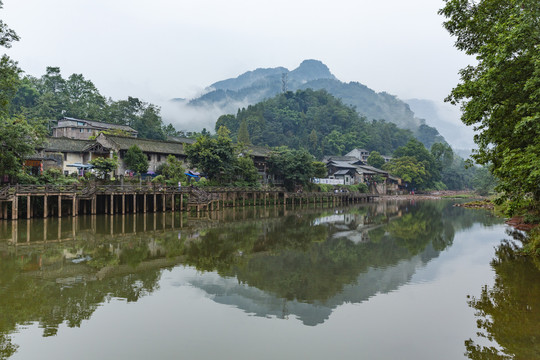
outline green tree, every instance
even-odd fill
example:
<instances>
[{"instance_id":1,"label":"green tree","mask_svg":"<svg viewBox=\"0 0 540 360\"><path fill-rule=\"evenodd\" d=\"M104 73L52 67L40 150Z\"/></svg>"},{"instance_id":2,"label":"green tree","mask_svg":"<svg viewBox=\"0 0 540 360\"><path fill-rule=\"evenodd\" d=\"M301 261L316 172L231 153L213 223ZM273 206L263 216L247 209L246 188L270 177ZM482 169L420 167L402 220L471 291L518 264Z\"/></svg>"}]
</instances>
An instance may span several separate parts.
<instances>
[{"instance_id":1,"label":"green tree","mask_svg":"<svg viewBox=\"0 0 540 360\"><path fill-rule=\"evenodd\" d=\"M37 124L30 123L25 119L21 117L15 118L0 118L0 174L16 176L22 171L22 166L25 160L25 158L35 153L35 148L43 142L45 129Z\"/></svg>"},{"instance_id":2,"label":"green tree","mask_svg":"<svg viewBox=\"0 0 540 360\"><path fill-rule=\"evenodd\" d=\"M0 116L8 114L9 109L11 100L15 95L17 91L20 79L19 78L20 69L18 68L17 63L12 60L7 56L3 55L0 59Z\"/></svg>"},{"instance_id":3,"label":"green tree","mask_svg":"<svg viewBox=\"0 0 540 360\"><path fill-rule=\"evenodd\" d=\"M165 136L176 137L183 137L184 135L183 131L178 131L170 122L168 125L163 127L163 134L164 132Z\"/></svg>"},{"instance_id":4,"label":"green tree","mask_svg":"<svg viewBox=\"0 0 540 360\"><path fill-rule=\"evenodd\" d=\"M105 113L106 101L92 82L92 81L85 79L82 74L73 74L64 82L63 95L65 102L63 110L65 116L76 118L101 121L104 117Z\"/></svg>"},{"instance_id":5,"label":"green tree","mask_svg":"<svg viewBox=\"0 0 540 360\"><path fill-rule=\"evenodd\" d=\"M10 108L10 114L12 115L25 114L29 118L33 118L37 117L38 113L36 112L39 98L40 95L38 90L34 83L35 79L29 76L26 76L21 79L17 91L11 101Z\"/></svg>"},{"instance_id":6,"label":"green tree","mask_svg":"<svg viewBox=\"0 0 540 360\"><path fill-rule=\"evenodd\" d=\"M424 188L430 178L423 162L419 162L416 158L409 156L404 156L402 157L394 158L383 166L383 169L400 178L407 183L410 184L410 188Z\"/></svg>"},{"instance_id":7,"label":"green tree","mask_svg":"<svg viewBox=\"0 0 540 360\"><path fill-rule=\"evenodd\" d=\"M540 39L540 7L537 0L519 0L513 1L491 0L446 0L445 6L438 12L448 19L443 25L451 35L456 37L455 47L476 58L476 65L470 65L460 71L461 81L452 91L447 100L454 104L461 103L463 112L462 121L467 125L473 126L480 131L474 137L479 149L471 156L480 164L492 164L492 171L499 180L499 188L504 194L503 198L517 201L531 195L536 203L540 202L540 113Z\"/></svg>"},{"instance_id":8,"label":"green tree","mask_svg":"<svg viewBox=\"0 0 540 360\"><path fill-rule=\"evenodd\" d=\"M238 142L246 145L250 144L250 139L246 119L243 119L240 125L238 132Z\"/></svg>"},{"instance_id":9,"label":"green tree","mask_svg":"<svg viewBox=\"0 0 540 360\"><path fill-rule=\"evenodd\" d=\"M496 185L496 180L491 173L488 166L484 166L476 169L475 174L472 180L472 184L475 191L479 194L483 196L487 195L493 192Z\"/></svg>"},{"instance_id":10,"label":"green tree","mask_svg":"<svg viewBox=\"0 0 540 360\"><path fill-rule=\"evenodd\" d=\"M258 171L254 164L253 159L247 155L237 157L236 168L236 175L239 183L251 186L258 184L259 176Z\"/></svg>"},{"instance_id":11,"label":"green tree","mask_svg":"<svg viewBox=\"0 0 540 360\"><path fill-rule=\"evenodd\" d=\"M162 120L160 116L160 110L157 106L150 104L144 104L145 107L140 117L135 118L134 122L130 125L138 132L139 137L143 138L159 140L165 140L165 135L162 128L163 126Z\"/></svg>"},{"instance_id":12,"label":"green tree","mask_svg":"<svg viewBox=\"0 0 540 360\"><path fill-rule=\"evenodd\" d=\"M382 156L378 151L372 151L369 156L367 160L368 165L372 166L379 169L385 164L385 160Z\"/></svg>"},{"instance_id":13,"label":"green tree","mask_svg":"<svg viewBox=\"0 0 540 360\"><path fill-rule=\"evenodd\" d=\"M325 163L318 161L314 161L313 164L313 177L318 178L325 178L327 175L327 167Z\"/></svg>"},{"instance_id":14,"label":"green tree","mask_svg":"<svg viewBox=\"0 0 540 360\"><path fill-rule=\"evenodd\" d=\"M16 63L4 54L0 59L0 116L7 114L10 102L17 90L19 82L19 73L21 72ZM0 21L0 47L10 48L13 41L18 41L19 39L18 35L1 20ZM3 2L0 0L0 9L3 9Z\"/></svg>"},{"instance_id":15,"label":"green tree","mask_svg":"<svg viewBox=\"0 0 540 360\"><path fill-rule=\"evenodd\" d=\"M141 149L136 145L132 145L127 151L124 157L124 161L126 165L129 169L134 171L140 174L143 174L147 172L149 165L148 159Z\"/></svg>"},{"instance_id":16,"label":"green tree","mask_svg":"<svg viewBox=\"0 0 540 360\"><path fill-rule=\"evenodd\" d=\"M195 143L186 146L186 154L191 166L199 169L207 178L222 182L227 182L231 180L235 173L235 168L237 156L235 148L230 137L230 132L225 126L219 128L217 138L213 138L208 135L201 135Z\"/></svg>"},{"instance_id":17,"label":"green tree","mask_svg":"<svg viewBox=\"0 0 540 360\"><path fill-rule=\"evenodd\" d=\"M452 148L448 144L444 143L436 143L431 146L430 151L438 165L442 169L450 167L452 164L454 156Z\"/></svg>"},{"instance_id":18,"label":"green tree","mask_svg":"<svg viewBox=\"0 0 540 360\"><path fill-rule=\"evenodd\" d=\"M98 176L101 178L106 179L108 174L116 170L118 166L118 158L116 154L114 154L113 158L98 157L88 162L95 167L93 168L98 172Z\"/></svg>"},{"instance_id":19,"label":"green tree","mask_svg":"<svg viewBox=\"0 0 540 360\"><path fill-rule=\"evenodd\" d=\"M179 182L185 182L186 180L185 170L183 166L182 167L182 162L177 159L174 155L168 155L166 163L159 167L158 172L166 178L170 183L175 184Z\"/></svg>"},{"instance_id":20,"label":"green tree","mask_svg":"<svg viewBox=\"0 0 540 360\"><path fill-rule=\"evenodd\" d=\"M269 172L283 179L285 187L289 190L293 190L298 185L306 185L316 174L315 170L317 165L314 165L315 160L311 154L304 149L298 150L290 149L286 147L278 147L271 152L268 162Z\"/></svg>"},{"instance_id":21,"label":"green tree","mask_svg":"<svg viewBox=\"0 0 540 360\"><path fill-rule=\"evenodd\" d=\"M434 186L435 182L440 181L440 169L434 157L425 147L422 143L415 139L410 139L405 146L400 147L394 152L393 156L394 158L407 157L412 157L420 164L422 164L425 172L425 176L422 182L416 185L426 188L427 187Z\"/></svg>"}]
</instances>

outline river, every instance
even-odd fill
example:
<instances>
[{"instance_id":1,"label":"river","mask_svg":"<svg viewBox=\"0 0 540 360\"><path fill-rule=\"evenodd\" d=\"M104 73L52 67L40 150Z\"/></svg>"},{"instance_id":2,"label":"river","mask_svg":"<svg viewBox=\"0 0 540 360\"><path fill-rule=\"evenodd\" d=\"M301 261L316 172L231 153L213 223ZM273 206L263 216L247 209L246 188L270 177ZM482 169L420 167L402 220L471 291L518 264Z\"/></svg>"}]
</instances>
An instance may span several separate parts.
<instances>
[{"instance_id":1,"label":"river","mask_svg":"<svg viewBox=\"0 0 540 360\"><path fill-rule=\"evenodd\" d=\"M450 200L409 201L380 202L334 209L277 207L228 209L196 218L177 213L37 219L0 222L0 359L353 359L539 359L540 351L540 270L530 259L514 255L515 236L502 220L486 212L455 207Z\"/></svg>"}]
</instances>

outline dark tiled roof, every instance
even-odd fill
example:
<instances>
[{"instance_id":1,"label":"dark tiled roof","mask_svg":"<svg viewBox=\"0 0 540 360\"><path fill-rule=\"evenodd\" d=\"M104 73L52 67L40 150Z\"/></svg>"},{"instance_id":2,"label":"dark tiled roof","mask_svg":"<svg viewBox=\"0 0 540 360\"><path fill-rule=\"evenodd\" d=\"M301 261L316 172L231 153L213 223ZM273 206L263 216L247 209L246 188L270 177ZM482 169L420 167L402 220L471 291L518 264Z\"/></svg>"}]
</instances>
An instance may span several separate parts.
<instances>
[{"instance_id":1,"label":"dark tiled roof","mask_svg":"<svg viewBox=\"0 0 540 360\"><path fill-rule=\"evenodd\" d=\"M323 162L337 161L350 162L354 162L359 160L359 159L353 156L326 156L323 158Z\"/></svg>"},{"instance_id":2,"label":"dark tiled roof","mask_svg":"<svg viewBox=\"0 0 540 360\"><path fill-rule=\"evenodd\" d=\"M358 168L373 172L385 175L388 175L388 172L384 171L385 170L378 169L374 167L366 165L358 165Z\"/></svg>"},{"instance_id":3,"label":"dark tiled roof","mask_svg":"<svg viewBox=\"0 0 540 360\"><path fill-rule=\"evenodd\" d=\"M86 140L72 139L64 137L48 137L44 143L43 149L48 152L84 152L86 147L96 142L94 140Z\"/></svg>"},{"instance_id":4,"label":"dark tiled roof","mask_svg":"<svg viewBox=\"0 0 540 360\"><path fill-rule=\"evenodd\" d=\"M332 160L328 162L328 165L332 165L337 167L338 168L351 169L355 169L358 167L356 166L351 164L343 161L336 161Z\"/></svg>"},{"instance_id":5,"label":"dark tiled roof","mask_svg":"<svg viewBox=\"0 0 540 360\"><path fill-rule=\"evenodd\" d=\"M247 148L248 153L252 156L263 157L268 157L271 151L271 149L266 147L249 145Z\"/></svg>"},{"instance_id":6,"label":"dark tiled roof","mask_svg":"<svg viewBox=\"0 0 540 360\"><path fill-rule=\"evenodd\" d=\"M90 126L98 128L107 129L116 129L125 131L130 132L136 133L138 132L129 126L125 125L114 124L101 122L97 121L80 119L65 117L65 118L61 120L79 121L89 123ZM71 124L70 126L67 127L71 127Z\"/></svg>"},{"instance_id":7,"label":"dark tiled roof","mask_svg":"<svg viewBox=\"0 0 540 360\"><path fill-rule=\"evenodd\" d=\"M167 136L167 141L176 142L187 144L192 144L196 142L196 140L195 139L179 137Z\"/></svg>"},{"instance_id":8,"label":"dark tiled roof","mask_svg":"<svg viewBox=\"0 0 540 360\"><path fill-rule=\"evenodd\" d=\"M118 146L118 150L128 150L131 146L135 145L139 147L143 152L150 153L159 153L166 154L183 155L185 154L183 144L178 142L168 141L164 141L126 137L107 135L106 138Z\"/></svg>"}]
</instances>

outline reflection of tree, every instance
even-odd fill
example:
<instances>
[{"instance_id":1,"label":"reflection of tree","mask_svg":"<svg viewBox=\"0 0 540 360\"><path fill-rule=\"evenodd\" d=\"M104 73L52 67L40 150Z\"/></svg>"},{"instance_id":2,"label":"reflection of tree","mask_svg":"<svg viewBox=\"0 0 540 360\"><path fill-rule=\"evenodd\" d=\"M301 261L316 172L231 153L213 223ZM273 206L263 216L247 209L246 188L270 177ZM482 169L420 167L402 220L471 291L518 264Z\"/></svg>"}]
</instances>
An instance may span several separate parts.
<instances>
[{"instance_id":1,"label":"reflection of tree","mask_svg":"<svg viewBox=\"0 0 540 360\"><path fill-rule=\"evenodd\" d=\"M270 254L264 253L251 257L245 267L233 269L230 275L235 275L240 281L290 300L294 299L306 302L324 301L339 293L345 285L355 283L359 274L365 271L370 267L386 266L408 256L406 251L398 247L391 241L386 240L378 244L368 243L356 244L343 238L338 239L329 239L323 242L313 242L306 250L294 249L283 249ZM325 227L320 227L323 234Z\"/></svg>"},{"instance_id":2,"label":"reflection of tree","mask_svg":"<svg viewBox=\"0 0 540 360\"><path fill-rule=\"evenodd\" d=\"M17 350L18 346L11 343L11 341L10 337L5 334L0 333L0 359L6 359L13 355Z\"/></svg>"},{"instance_id":3,"label":"reflection of tree","mask_svg":"<svg viewBox=\"0 0 540 360\"><path fill-rule=\"evenodd\" d=\"M473 297L468 304L476 310L477 324L480 331L478 335L491 341L495 341L501 346L503 351L499 351L494 347L483 346L476 344L471 338L465 342L468 357L472 359L540 359L540 272L529 259L515 255L513 247L509 243L505 243L498 248L492 264L496 274L495 283L493 288L484 287L479 297Z\"/></svg>"},{"instance_id":4,"label":"reflection of tree","mask_svg":"<svg viewBox=\"0 0 540 360\"><path fill-rule=\"evenodd\" d=\"M0 262L0 359L10 357L16 350L17 346L12 344L8 334L16 329L17 325L38 322L43 329L43 336L49 336L56 335L60 324L65 323L70 327L79 327L84 320L88 320L100 304L112 298L118 298L130 301L136 301L141 297L156 290L161 272L157 270L144 271L123 276L110 277L100 281L89 281L77 271L76 276L50 281L22 272L27 264L16 257L3 257ZM65 264L63 271L69 272L72 265Z\"/></svg>"},{"instance_id":5,"label":"reflection of tree","mask_svg":"<svg viewBox=\"0 0 540 360\"><path fill-rule=\"evenodd\" d=\"M427 244L432 241L438 244L439 250L442 250L452 242L453 236L449 239L449 242L441 244L443 233L443 221L441 211L432 202L426 203L421 206L410 207L401 217L391 222L387 225L386 229L390 236L396 239L400 245L406 247L409 251L411 255L415 255L423 251Z\"/></svg>"},{"instance_id":6,"label":"reflection of tree","mask_svg":"<svg viewBox=\"0 0 540 360\"><path fill-rule=\"evenodd\" d=\"M119 259L121 264L127 264L135 268L136 266L149 257L148 250L148 244L142 241L131 245L131 246L124 248L120 255Z\"/></svg>"}]
</instances>

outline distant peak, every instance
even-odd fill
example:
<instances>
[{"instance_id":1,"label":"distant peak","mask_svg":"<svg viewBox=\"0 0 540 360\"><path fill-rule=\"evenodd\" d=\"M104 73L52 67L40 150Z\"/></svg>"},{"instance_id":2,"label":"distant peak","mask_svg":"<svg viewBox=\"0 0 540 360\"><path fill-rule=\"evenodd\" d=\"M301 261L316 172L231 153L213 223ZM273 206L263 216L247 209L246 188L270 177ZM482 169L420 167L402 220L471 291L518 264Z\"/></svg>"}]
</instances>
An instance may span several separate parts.
<instances>
[{"instance_id":1,"label":"distant peak","mask_svg":"<svg viewBox=\"0 0 540 360\"><path fill-rule=\"evenodd\" d=\"M305 80L313 80L326 78L335 79L335 77L330 71L327 65L322 62L318 60L312 59L308 59L301 62L300 66L291 72L292 75L301 78Z\"/></svg>"}]
</instances>

